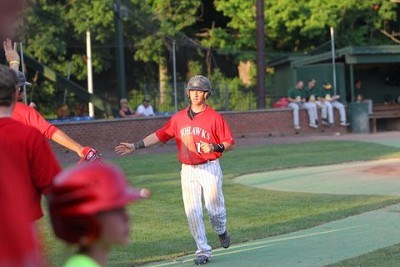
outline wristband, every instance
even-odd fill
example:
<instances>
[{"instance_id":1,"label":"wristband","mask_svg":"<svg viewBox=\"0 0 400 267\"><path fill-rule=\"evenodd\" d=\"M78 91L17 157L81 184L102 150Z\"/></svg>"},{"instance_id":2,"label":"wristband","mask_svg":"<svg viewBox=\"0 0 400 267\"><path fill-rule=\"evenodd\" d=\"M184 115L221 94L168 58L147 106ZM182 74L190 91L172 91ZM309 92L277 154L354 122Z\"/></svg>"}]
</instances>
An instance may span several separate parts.
<instances>
[{"instance_id":1,"label":"wristband","mask_svg":"<svg viewBox=\"0 0 400 267\"><path fill-rule=\"evenodd\" d=\"M224 152L225 148L225 146L221 143L219 144L213 144L214 150L214 152L220 152L220 153Z\"/></svg>"},{"instance_id":2,"label":"wristband","mask_svg":"<svg viewBox=\"0 0 400 267\"><path fill-rule=\"evenodd\" d=\"M143 140L139 141L135 143L134 144L134 149L136 150L140 149L145 148L145 145Z\"/></svg>"},{"instance_id":3,"label":"wristband","mask_svg":"<svg viewBox=\"0 0 400 267\"><path fill-rule=\"evenodd\" d=\"M18 61L11 61L10 60L9 65L15 64L20 65L20 62Z\"/></svg>"}]
</instances>

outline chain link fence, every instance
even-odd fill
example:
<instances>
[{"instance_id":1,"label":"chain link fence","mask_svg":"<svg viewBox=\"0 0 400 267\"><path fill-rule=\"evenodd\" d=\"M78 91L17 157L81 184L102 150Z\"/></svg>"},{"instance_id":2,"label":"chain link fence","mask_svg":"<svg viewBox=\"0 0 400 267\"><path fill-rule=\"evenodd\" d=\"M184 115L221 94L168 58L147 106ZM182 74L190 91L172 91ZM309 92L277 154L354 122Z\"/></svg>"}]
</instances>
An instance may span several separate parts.
<instances>
[{"instance_id":1,"label":"chain link fence","mask_svg":"<svg viewBox=\"0 0 400 267\"><path fill-rule=\"evenodd\" d=\"M179 82L176 86L176 94L172 83L166 83L161 88L160 84L143 84L139 90L132 90L129 94L129 103L132 108L137 108L145 98L149 101L157 115L168 115L187 106L189 101L185 91L186 82ZM214 84L212 90L210 98L207 101L210 106L219 111L243 111L256 109L256 99L255 88L251 88L240 86L231 86L228 84L224 84Z\"/></svg>"}]
</instances>

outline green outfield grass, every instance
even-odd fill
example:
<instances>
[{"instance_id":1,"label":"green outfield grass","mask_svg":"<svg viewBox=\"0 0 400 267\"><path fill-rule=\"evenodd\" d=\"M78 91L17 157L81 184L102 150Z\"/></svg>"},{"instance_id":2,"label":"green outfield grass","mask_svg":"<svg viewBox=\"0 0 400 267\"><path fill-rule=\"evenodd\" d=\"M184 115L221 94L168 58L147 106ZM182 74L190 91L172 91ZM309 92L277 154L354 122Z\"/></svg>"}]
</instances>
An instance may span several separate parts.
<instances>
[{"instance_id":1,"label":"green outfield grass","mask_svg":"<svg viewBox=\"0 0 400 267\"><path fill-rule=\"evenodd\" d=\"M238 149L227 153L221 161L225 177L224 190L228 215L228 225L233 243L238 243L306 228L330 221L400 202L400 196L338 195L279 192L252 188L233 183L231 179L241 174L302 166L323 165L355 160L366 160L399 157L398 149L370 143L343 141L325 141L299 144L264 146ZM149 200L130 206L129 211L132 216L132 244L114 249L109 266L127 266L138 265L151 261L160 260L193 253L195 249L195 244L189 232L182 204L179 174L179 164L174 153L156 155L135 155L113 160L125 170L134 186L150 188L154 196ZM74 250L55 240L49 228L46 216L41 222L45 243L54 266L59 266ZM219 245L216 236L210 228L209 221L205 219L210 244L215 247Z\"/></svg>"},{"instance_id":2,"label":"green outfield grass","mask_svg":"<svg viewBox=\"0 0 400 267\"><path fill-rule=\"evenodd\" d=\"M375 251L361 256L340 262L335 264L329 265L326 267L338 267L361 266L368 266L391 267L398 267L400 260L400 244L398 244L393 246Z\"/></svg>"}]
</instances>

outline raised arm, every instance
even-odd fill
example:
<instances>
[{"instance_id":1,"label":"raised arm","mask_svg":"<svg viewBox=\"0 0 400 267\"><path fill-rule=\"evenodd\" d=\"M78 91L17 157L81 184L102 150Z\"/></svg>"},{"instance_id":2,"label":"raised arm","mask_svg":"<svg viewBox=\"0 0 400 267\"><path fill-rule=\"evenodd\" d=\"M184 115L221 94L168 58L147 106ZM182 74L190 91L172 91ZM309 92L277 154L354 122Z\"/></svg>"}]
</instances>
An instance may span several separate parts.
<instances>
[{"instance_id":1,"label":"raised arm","mask_svg":"<svg viewBox=\"0 0 400 267\"><path fill-rule=\"evenodd\" d=\"M20 57L17 51L17 44L16 42L12 43L12 41L8 38L4 41L3 42L3 46L5 53L6 59L9 64L10 68L17 72L19 71L20 61Z\"/></svg>"},{"instance_id":2,"label":"raised arm","mask_svg":"<svg viewBox=\"0 0 400 267\"><path fill-rule=\"evenodd\" d=\"M149 147L157 144L161 142L155 133L152 133L146 137L142 140L135 143L132 143L122 142L118 145L115 148L115 152L116 152L121 155L125 155L131 153L136 150L143 148Z\"/></svg>"}]
</instances>

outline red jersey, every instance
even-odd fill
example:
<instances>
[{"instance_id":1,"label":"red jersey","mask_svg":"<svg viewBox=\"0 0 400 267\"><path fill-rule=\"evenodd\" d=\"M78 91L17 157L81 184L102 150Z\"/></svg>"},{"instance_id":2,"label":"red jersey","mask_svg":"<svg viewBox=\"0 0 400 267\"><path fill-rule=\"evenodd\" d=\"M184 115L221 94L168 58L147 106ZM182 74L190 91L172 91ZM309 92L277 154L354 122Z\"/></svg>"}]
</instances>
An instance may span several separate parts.
<instances>
[{"instance_id":1,"label":"red jersey","mask_svg":"<svg viewBox=\"0 0 400 267\"><path fill-rule=\"evenodd\" d=\"M29 212L31 221L38 219L43 215L41 207L41 198L42 194L47 192L55 175L59 173L61 169L45 137L36 129L22 124L11 118L0 118L0 179L9 181L9 185L7 189L3 188L0 190L7 190L11 195L11 200L17 202L22 207L24 207L23 199L29 199L29 209L15 210L15 212Z\"/></svg>"},{"instance_id":2,"label":"red jersey","mask_svg":"<svg viewBox=\"0 0 400 267\"><path fill-rule=\"evenodd\" d=\"M39 132L43 134L46 138L51 139L53 135L58 129L58 128L46 121L38 111L33 108L26 105L20 102L17 102L14 109L12 114L12 118L20 122L25 125L31 126L39 130Z\"/></svg>"},{"instance_id":3,"label":"red jersey","mask_svg":"<svg viewBox=\"0 0 400 267\"><path fill-rule=\"evenodd\" d=\"M181 163L192 165L202 164L210 160L214 160L218 158L223 154L219 152L206 153L200 152L200 140L209 143L218 144L224 142L233 144L235 143L228 125L223 117L209 106L206 106L205 110L194 117L193 120L188 116L188 111L189 107L176 113L166 124L164 127L156 131L157 136L161 142L165 143L172 138L175 138L178 150L178 158Z\"/></svg>"}]
</instances>

